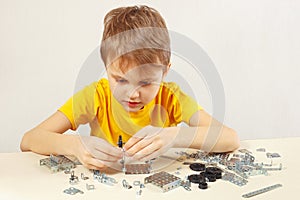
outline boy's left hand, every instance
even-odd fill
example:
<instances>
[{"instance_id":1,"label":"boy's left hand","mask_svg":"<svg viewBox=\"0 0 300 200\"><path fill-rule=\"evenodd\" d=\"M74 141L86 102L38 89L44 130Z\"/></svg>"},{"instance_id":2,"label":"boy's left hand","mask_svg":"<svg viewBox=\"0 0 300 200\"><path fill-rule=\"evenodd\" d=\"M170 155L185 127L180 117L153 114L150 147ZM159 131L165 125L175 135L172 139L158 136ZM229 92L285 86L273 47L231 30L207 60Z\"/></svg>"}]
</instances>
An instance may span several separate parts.
<instances>
[{"instance_id":1,"label":"boy's left hand","mask_svg":"<svg viewBox=\"0 0 300 200\"><path fill-rule=\"evenodd\" d=\"M155 158L164 153L175 144L174 143L177 133L173 130L177 129L167 128L148 126L146 126L139 131L128 140L124 146L124 148L127 154L127 156L131 156L136 160L146 161Z\"/></svg>"}]
</instances>

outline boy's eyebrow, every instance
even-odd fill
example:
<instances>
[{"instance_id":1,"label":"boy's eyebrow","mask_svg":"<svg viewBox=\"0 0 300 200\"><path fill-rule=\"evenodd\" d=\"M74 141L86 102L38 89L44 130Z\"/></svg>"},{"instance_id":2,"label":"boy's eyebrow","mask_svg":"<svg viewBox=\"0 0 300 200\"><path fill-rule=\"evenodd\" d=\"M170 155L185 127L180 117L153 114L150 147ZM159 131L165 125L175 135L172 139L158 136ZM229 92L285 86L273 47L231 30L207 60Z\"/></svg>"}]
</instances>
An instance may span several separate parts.
<instances>
[{"instance_id":1,"label":"boy's eyebrow","mask_svg":"<svg viewBox=\"0 0 300 200\"><path fill-rule=\"evenodd\" d=\"M141 80L138 82L149 81L151 82L155 80L152 78L146 78Z\"/></svg>"},{"instance_id":2,"label":"boy's eyebrow","mask_svg":"<svg viewBox=\"0 0 300 200\"><path fill-rule=\"evenodd\" d=\"M116 79L117 78L123 78L123 79L125 78L119 75L113 74L111 74L112 77Z\"/></svg>"}]
</instances>

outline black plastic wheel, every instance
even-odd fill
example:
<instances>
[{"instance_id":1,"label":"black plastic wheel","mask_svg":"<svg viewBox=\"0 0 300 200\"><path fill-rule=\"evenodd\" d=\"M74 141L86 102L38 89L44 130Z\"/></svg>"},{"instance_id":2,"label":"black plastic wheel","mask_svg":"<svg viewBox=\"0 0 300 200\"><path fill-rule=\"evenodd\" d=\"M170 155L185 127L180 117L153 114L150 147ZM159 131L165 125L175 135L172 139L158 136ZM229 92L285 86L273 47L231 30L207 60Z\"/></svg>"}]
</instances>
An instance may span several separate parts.
<instances>
[{"instance_id":1,"label":"black plastic wheel","mask_svg":"<svg viewBox=\"0 0 300 200\"><path fill-rule=\"evenodd\" d=\"M204 171L205 169L205 165L200 163L193 163L189 165L190 169L192 169L194 171Z\"/></svg>"},{"instance_id":2,"label":"black plastic wheel","mask_svg":"<svg viewBox=\"0 0 300 200\"><path fill-rule=\"evenodd\" d=\"M197 174L193 174L188 176L188 180L192 183L197 183L197 184L201 182L207 182L205 180L205 176Z\"/></svg>"},{"instance_id":3,"label":"black plastic wheel","mask_svg":"<svg viewBox=\"0 0 300 200\"><path fill-rule=\"evenodd\" d=\"M222 169L221 169L217 167L210 167L206 168L206 170L207 173L215 174L216 178L217 179L221 179L222 177Z\"/></svg>"},{"instance_id":4,"label":"black plastic wheel","mask_svg":"<svg viewBox=\"0 0 300 200\"><path fill-rule=\"evenodd\" d=\"M200 182L198 186L199 189L207 189L208 188L208 184L205 182Z\"/></svg>"}]
</instances>

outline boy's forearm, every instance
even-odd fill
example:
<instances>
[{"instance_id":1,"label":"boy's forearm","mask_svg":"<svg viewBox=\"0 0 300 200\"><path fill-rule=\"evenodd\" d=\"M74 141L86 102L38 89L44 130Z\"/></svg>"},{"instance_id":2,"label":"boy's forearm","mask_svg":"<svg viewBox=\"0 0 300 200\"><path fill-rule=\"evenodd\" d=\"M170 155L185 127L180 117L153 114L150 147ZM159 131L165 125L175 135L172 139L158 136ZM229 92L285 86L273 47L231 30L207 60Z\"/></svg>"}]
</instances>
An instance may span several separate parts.
<instances>
[{"instance_id":1,"label":"boy's forearm","mask_svg":"<svg viewBox=\"0 0 300 200\"><path fill-rule=\"evenodd\" d=\"M239 147L239 140L237 135L235 131L229 128L222 126L213 126L209 127L170 127L178 134L175 140L174 147L185 148L192 148L199 149L210 152L226 152L233 151Z\"/></svg>"},{"instance_id":2,"label":"boy's forearm","mask_svg":"<svg viewBox=\"0 0 300 200\"><path fill-rule=\"evenodd\" d=\"M24 135L20 146L22 151L32 151L40 154L47 155L53 154L58 155L74 155L74 149L76 148L78 141L78 136L76 135L69 135L57 133L52 132L37 128L31 130Z\"/></svg>"}]
</instances>

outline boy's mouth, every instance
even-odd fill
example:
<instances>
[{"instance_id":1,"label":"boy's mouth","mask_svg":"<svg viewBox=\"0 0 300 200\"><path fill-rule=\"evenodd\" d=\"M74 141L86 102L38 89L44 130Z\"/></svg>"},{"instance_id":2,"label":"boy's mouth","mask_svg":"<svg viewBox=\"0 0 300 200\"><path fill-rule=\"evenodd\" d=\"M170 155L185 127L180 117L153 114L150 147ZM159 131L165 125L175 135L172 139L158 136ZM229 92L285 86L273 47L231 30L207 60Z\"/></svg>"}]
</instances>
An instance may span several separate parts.
<instances>
[{"instance_id":1,"label":"boy's mouth","mask_svg":"<svg viewBox=\"0 0 300 200\"><path fill-rule=\"evenodd\" d=\"M142 102L138 102L126 101L126 102L128 106L128 107L133 108L134 108L138 107L141 103Z\"/></svg>"}]
</instances>

